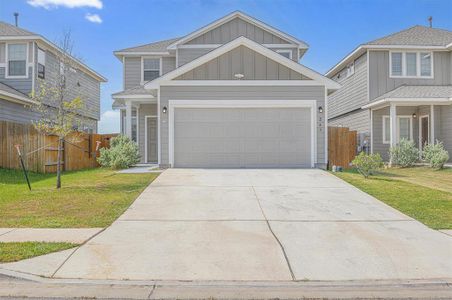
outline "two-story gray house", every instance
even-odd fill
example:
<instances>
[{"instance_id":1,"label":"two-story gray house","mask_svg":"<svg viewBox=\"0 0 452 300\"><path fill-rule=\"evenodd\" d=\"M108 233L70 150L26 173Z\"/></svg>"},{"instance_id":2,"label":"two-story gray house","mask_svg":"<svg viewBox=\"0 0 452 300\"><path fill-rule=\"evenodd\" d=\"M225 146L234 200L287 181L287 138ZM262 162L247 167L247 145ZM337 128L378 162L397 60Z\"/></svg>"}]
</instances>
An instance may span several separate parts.
<instances>
[{"instance_id":1,"label":"two-story gray house","mask_svg":"<svg viewBox=\"0 0 452 300\"><path fill-rule=\"evenodd\" d=\"M124 90L112 95L114 102L113 107L121 110L121 131L129 136L139 144L143 162L173 167L325 167L327 160L327 135L326 126L329 94L340 87L338 83L298 63L309 47L306 43L241 12L234 12L185 36L121 50L113 52L123 64Z\"/></svg>"},{"instance_id":2,"label":"two-story gray house","mask_svg":"<svg viewBox=\"0 0 452 300\"><path fill-rule=\"evenodd\" d=\"M452 157L452 31L420 26L410 28L361 45L325 74L326 76L340 83L343 87L329 98L329 126L342 126L359 131L360 145L375 153L380 153L385 160L389 159L389 147L395 145L403 138L413 140L420 149L427 143L442 141Z\"/></svg>"},{"instance_id":3,"label":"two-story gray house","mask_svg":"<svg viewBox=\"0 0 452 300\"><path fill-rule=\"evenodd\" d=\"M31 108L33 101L30 97L32 91L38 92L41 83L50 83L47 87L58 81L56 79L60 74L60 65L57 59L61 51L57 46L40 35L0 21L0 120L22 123L29 123L40 118L40 114ZM75 58L73 58L74 62L70 78L71 82L67 82L68 96L75 97L79 96L84 100L85 106L80 112L85 128L80 128L85 131L97 132L97 123L100 118L100 82L106 82L105 78Z\"/></svg>"}]
</instances>

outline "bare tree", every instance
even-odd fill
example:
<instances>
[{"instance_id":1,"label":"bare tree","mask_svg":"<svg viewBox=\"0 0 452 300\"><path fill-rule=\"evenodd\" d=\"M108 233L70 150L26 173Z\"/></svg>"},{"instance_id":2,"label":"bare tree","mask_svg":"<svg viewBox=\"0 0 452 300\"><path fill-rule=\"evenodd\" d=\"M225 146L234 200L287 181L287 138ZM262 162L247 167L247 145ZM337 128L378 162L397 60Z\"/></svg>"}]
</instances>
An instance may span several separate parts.
<instances>
[{"instance_id":1,"label":"bare tree","mask_svg":"<svg viewBox=\"0 0 452 300\"><path fill-rule=\"evenodd\" d=\"M32 92L30 97L38 103L33 106L33 109L40 113L40 119L33 122L34 127L41 133L54 135L58 136L57 177L56 187L58 190L61 186L61 176L62 152L65 139L71 135L71 140L75 141L79 135L78 128L82 128L84 119L80 112L86 106L81 95L81 86L78 77L77 70L78 66L73 54L73 42L70 31L66 31L63 35L61 40L58 44L60 49L52 53L57 64L56 69L45 73L44 79L38 77L38 86L37 90Z\"/></svg>"}]
</instances>

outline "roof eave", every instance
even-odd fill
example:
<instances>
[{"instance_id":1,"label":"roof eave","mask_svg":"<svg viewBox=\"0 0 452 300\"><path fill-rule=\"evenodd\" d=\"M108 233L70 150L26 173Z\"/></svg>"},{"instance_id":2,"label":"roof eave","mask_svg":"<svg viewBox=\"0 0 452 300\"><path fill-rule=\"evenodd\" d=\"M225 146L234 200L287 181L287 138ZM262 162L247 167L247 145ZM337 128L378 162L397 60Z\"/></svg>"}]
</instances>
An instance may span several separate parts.
<instances>
[{"instance_id":1,"label":"roof eave","mask_svg":"<svg viewBox=\"0 0 452 300\"><path fill-rule=\"evenodd\" d=\"M417 98L413 97L407 98L387 97L368 104L361 107L363 109L381 108L393 103L401 105L410 105L414 104L417 105L426 104L445 105L452 104L452 97L446 97L430 98L424 97L426 98Z\"/></svg>"}]
</instances>

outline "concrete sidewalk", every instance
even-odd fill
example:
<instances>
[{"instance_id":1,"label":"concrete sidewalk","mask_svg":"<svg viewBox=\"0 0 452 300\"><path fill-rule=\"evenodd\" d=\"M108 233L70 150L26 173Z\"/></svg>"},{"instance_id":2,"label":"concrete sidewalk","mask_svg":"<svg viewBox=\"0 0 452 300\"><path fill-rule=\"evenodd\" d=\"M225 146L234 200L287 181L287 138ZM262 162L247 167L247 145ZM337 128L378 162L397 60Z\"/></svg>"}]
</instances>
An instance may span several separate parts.
<instances>
[{"instance_id":1,"label":"concrete sidewalk","mask_svg":"<svg viewBox=\"0 0 452 300\"><path fill-rule=\"evenodd\" d=\"M104 229L102 228L0 228L0 242L27 242L31 241L42 242L65 242L77 244L83 243Z\"/></svg>"}]
</instances>

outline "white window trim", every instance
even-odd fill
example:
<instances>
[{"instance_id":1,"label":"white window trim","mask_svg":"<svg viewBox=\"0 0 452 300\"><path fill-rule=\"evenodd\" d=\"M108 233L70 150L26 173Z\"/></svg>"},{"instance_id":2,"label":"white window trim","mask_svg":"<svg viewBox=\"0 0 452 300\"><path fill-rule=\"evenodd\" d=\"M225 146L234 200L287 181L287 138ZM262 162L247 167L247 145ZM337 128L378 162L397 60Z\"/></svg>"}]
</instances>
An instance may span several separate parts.
<instances>
[{"instance_id":1,"label":"white window trim","mask_svg":"<svg viewBox=\"0 0 452 300\"><path fill-rule=\"evenodd\" d=\"M429 144L430 142L430 135L431 137L430 128L430 116L427 114L423 115L422 114L419 118L418 135L418 144L420 152L422 152L422 119L427 118L428 134L429 135L427 141Z\"/></svg>"},{"instance_id":2,"label":"white window trim","mask_svg":"<svg viewBox=\"0 0 452 300\"><path fill-rule=\"evenodd\" d=\"M346 78L347 78L355 74L355 63L354 61L350 63L346 66ZM352 70L354 71L350 72L348 71L352 69Z\"/></svg>"},{"instance_id":3,"label":"white window trim","mask_svg":"<svg viewBox=\"0 0 452 300\"><path fill-rule=\"evenodd\" d=\"M12 42L8 43L5 43L5 78L15 79L28 78L29 76L29 43L27 42ZM9 52L8 45L10 45L11 44L22 44L26 45L26 71L25 75L13 76L9 75L9 60L8 56Z\"/></svg>"},{"instance_id":4,"label":"white window trim","mask_svg":"<svg viewBox=\"0 0 452 300\"><path fill-rule=\"evenodd\" d=\"M289 59L293 59L292 54L293 54L292 50L283 49L279 49L275 51L280 54L285 53L289 53Z\"/></svg>"},{"instance_id":5,"label":"white window trim","mask_svg":"<svg viewBox=\"0 0 452 300\"><path fill-rule=\"evenodd\" d=\"M232 101L228 100L168 100L168 126L169 164L174 168L174 110L179 107L194 108L229 108L234 107L234 108L257 107L269 108L278 107L307 107L311 109L311 167L314 168L317 161L317 115L316 100L236 100Z\"/></svg>"},{"instance_id":6,"label":"white window trim","mask_svg":"<svg viewBox=\"0 0 452 300\"><path fill-rule=\"evenodd\" d=\"M162 76L162 57L150 56L142 56L141 59L141 85L144 85L145 81L144 80L144 60L147 59L159 59L159 76Z\"/></svg>"},{"instance_id":7,"label":"white window trim","mask_svg":"<svg viewBox=\"0 0 452 300\"><path fill-rule=\"evenodd\" d=\"M400 125L399 120L403 118L409 118L410 120L410 140L413 140L413 117L410 115L399 115L397 116L396 129L396 142L397 144L400 140ZM382 130L383 128L382 135L382 140L383 144L390 144L390 136L386 137L385 131L386 131L385 119L389 119L390 121L390 116L388 115L383 115L382 118Z\"/></svg>"},{"instance_id":8,"label":"white window trim","mask_svg":"<svg viewBox=\"0 0 452 300\"><path fill-rule=\"evenodd\" d=\"M433 79L434 77L434 56L432 51L424 51L412 50L414 51L406 50L392 50L394 51L389 51L389 77L392 78L408 78ZM417 75L415 76L407 76L406 73L406 53L416 53L416 69ZM431 58L430 63L431 61L431 75L429 76L421 76L421 53L429 53ZM392 72L392 54L394 53L402 53L402 75L393 75Z\"/></svg>"}]
</instances>

